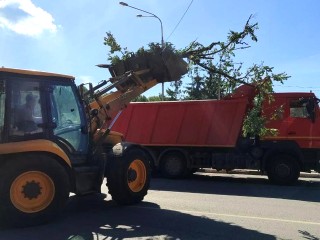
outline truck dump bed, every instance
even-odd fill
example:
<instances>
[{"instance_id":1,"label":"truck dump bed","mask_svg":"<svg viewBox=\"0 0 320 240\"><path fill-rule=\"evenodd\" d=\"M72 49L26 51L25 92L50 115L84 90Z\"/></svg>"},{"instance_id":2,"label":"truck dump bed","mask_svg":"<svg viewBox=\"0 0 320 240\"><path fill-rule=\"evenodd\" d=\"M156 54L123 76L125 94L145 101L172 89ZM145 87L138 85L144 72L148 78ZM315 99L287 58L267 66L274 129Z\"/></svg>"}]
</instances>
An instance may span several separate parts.
<instances>
[{"instance_id":1,"label":"truck dump bed","mask_svg":"<svg viewBox=\"0 0 320 240\"><path fill-rule=\"evenodd\" d=\"M123 133L126 141L133 142L148 146L202 146L207 147L211 146L222 147L234 147L241 130L243 119L245 115L248 100L245 98L230 100L212 100L190 101L164 102L132 103L125 109L111 130Z\"/></svg>"}]
</instances>

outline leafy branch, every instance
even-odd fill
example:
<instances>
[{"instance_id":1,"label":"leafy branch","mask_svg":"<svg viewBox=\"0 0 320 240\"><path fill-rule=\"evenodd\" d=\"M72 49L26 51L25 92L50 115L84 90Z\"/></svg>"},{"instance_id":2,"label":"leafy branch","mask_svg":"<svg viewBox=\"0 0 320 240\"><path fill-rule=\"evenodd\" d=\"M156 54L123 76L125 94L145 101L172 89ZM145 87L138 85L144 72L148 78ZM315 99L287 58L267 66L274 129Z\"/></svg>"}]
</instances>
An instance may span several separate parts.
<instances>
[{"instance_id":1,"label":"leafy branch","mask_svg":"<svg viewBox=\"0 0 320 240\"><path fill-rule=\"evenodd\" d=\"M210 95L214 94L208 90L206 86L217 86L218 91L225 90L227 86L232 86L233 89L241 84L250 86L255 88L257 93L254 99L251 110L248 112L243 125L243 135L248 136L263 136L267 134L274 134L275 131L266 128L265 125L268 121L268 117L264 116L262 110L262 105L264 101L272 101L273 85L274 81L282 83L290 77L285 73L273 73L274 68L263 64L255 64L245 70L242 69L244 65L242 62L238 63L234 61L236 52L250 48L248 40L257 42L256 30L258 30L258 23L251 23L252 15L249 16L242 31L229 31L226 42L220 41L215 41L206 46L194 40L188 47L183 50L183 55L188 58L193 68L193 72L191 72L191 78L200 85L195 88L202 92L201 87L205 89L206 94ZM205 78L203 82L199 81L199 78ZM199 77L201 72L204 72L203 77ZM188 89L189 95L193 89ZM261 81L264 79L268 79L268 81Z\"/></svg>"},{"instance_id":2,"label":"leafy branch","mask_svg":"<svg viewBox=\"0 0 320 240\"><path fill-rule=\"evenodd\" d=\"M107 36L105 37L104 38L104 45L110 46L109 47L110 49L108 53L108 59L112 64L116 64L117 63L121 60L129 58L133 53L127 50L129 49L125 48L127 47L123 48L119 45L111 32L106 32ZM122 55L120 56L119 57L119 52Z\"/></svg>"}]
</instances>

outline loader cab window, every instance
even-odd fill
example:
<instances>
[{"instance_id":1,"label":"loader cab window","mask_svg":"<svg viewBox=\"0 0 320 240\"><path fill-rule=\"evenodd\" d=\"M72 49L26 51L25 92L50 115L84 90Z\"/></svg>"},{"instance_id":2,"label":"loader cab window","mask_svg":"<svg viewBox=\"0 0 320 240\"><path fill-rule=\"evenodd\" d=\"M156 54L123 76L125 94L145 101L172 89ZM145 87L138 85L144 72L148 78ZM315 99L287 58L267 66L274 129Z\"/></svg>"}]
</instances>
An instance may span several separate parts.
<instances>
[{"instance_id":1,"label":"loader cab window","mask_svg":"<svg viewBox=\"0 0 320 240\"><path fill-rule=\"evenodd\" d=\"M5 82L2 80L0 80L0 142L4 141L3 140L4 128L4 122L5 112L4 114L5 106Z\"/></svg>"},{"instance_id":2,"label":"loader cab window","mask_svg":"<svg viewBox=\"0 0 320 240\"><path fill-rule=\"evenodd\" d=\"M86 121L76 94L76 89L69 86L65 86L57 85L53 86L53 90L50 99L51 110L52 116L52 120L55 127L53 131L54 135L61 143L66 145L69 148L70 152L77 153L86 153L88 146L88 135L85 130L86 126Z\"/></svg>"},{"instance_id":3,"label":"loader cab window","mask_svg":"<svg viewBox=\"0 0 320 240\"><path fill-rule=\"evenodd\" d=\"M31 80L29 81L11 81L11 105L10 128L10 136L14 138L28 137L32 137L34 135L42 134L44 131L42 124L43 122L43 109L41 104L41 99L39 82L35 82Z\"/></svg>"}]
</instances>

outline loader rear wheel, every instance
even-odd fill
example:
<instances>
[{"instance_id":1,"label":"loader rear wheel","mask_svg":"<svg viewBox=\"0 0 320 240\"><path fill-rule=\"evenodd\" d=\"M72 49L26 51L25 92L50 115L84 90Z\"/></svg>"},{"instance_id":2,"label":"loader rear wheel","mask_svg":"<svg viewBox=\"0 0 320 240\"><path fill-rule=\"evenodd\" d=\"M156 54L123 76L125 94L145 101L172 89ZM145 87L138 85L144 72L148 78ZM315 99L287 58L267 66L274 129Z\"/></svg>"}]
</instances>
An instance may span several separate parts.
<instances>
[{"instance_id":1,"label":"loader rear wheel","mask_svg":"<svg viewBox=\"0 0 320 240\"><path fill-rule=\"evenodd\" d=\"M55 192L55 188L54 184L52 180L48 175L43 172L37 171L29 171L18 175L12 183L10 189L10 198L13 205L18 209L23 212L28 213L35 213L40 211L44 209L49 206L52 201L54 197Z\"/></svg>"},{"instance_id":2,"label":"loader rear wheel","mask_svg":"<svg viewBox=\"0 0 320 240\"><path fill-rule=\"evenodd\" d=\"M64 168L53 159L48 156L36 154L27 154L9 160L4 167L2 174L3 179L1 183L0 208L1 218L6 224L16 226L30 226L45 223L57 216L62 211L69 194L69 182L67 174Z\"/></svg>"},{"instance_id":3,"label":"loader rear wheel","mask_svg":"<svg viewBox=\"0 0 320 240\"><path fill-rule=\"evenodd\" d=\"M124 157L116 157L110 160L108 164L107 171L107 185L111 196L113 200L122 205L127 205L137 203L142 201L148 190L150 182L150 169L149 162L145 154L142 150L136 148L125 152Z\"/></svg>"}]
</instances>

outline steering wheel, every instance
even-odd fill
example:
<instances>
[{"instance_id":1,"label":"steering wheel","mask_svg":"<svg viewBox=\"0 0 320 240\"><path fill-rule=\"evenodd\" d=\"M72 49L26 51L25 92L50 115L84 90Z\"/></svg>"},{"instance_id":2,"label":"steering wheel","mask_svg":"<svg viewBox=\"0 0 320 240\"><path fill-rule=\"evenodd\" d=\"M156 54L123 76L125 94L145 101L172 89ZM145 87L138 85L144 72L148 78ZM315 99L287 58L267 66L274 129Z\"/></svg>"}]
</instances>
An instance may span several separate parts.
<instances>
[{"instance_id":1,"label":"steering wheel","mask_svg":"<svg viewBox=\"0 0 320 240\"><path fill-rule=\"evenodd\" d=\"M72 120L68 119L67 120L62 122L61 120L61 126L66 126L74 124Z\"/></svg>"}]
</instances>

